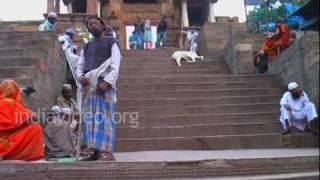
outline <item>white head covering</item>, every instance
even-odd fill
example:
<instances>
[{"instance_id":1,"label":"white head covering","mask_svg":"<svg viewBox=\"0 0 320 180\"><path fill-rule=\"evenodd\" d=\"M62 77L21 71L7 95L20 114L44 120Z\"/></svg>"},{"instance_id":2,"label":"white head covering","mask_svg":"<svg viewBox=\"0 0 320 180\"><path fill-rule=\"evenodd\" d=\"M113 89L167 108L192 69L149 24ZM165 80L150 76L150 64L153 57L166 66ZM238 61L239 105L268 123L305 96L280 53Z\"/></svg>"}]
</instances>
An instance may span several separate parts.
<instances>
[{"instance_id":1,"label":"white head covering","mask_svg":"<svg viewBox=\"0 0 320 180\"><path fill-rule=\"evenodd\" d=\"M61 113L69 115L73 114L72 113L70 108L62 108L61 111Z\"/></svg>"},{"instance_id":2,"label":"white head covering","mask_svg":"<svg viewBox=\"0 0 320 180\"><path fill-rule=\"evenodd\" d=\"M54 12L49 12L48 15L48 17L55 18L57 18L57 14Z\"/></svg>"},{"instance_id":3,"label":"white head covering","mask_svg":"<svg viewBox=\"0 0 320 180\"><path fill-rule=\"evenodd\" d=\"M298 84L296 82L292 82L288 84L288 90L294 90L294 89L298 88Z\"/></svg>"},{"instance_id":4,"label":"white head covering","mask_svg":"<svg viewBox=\"0 0 320 180\"><path fill-rule=\"evenodd\" d=\"M62 89L63 90L72 90L72 88L71 84L63 84Z\"/></svg>"},{"instance_id":5,"label":"white head covering","mask_svg":"<svg viewBox=\"0 0 320 180\"><path fill-rule=\"evenodd\" d=\"M275 34L273 32L269 32L267 35L268 38L270 38Z\"/></svg>"},{"instance_id":6,"label":"white head covering","mask_svg":"<svg viewBox=\"0 0 320 180\"><path fill-rule=\"evenodd\" d=\"M51 110L53 113L57 114L61 113L61 108L58 106L56 105L52 107Z\"/></svg>"}]
</instances>

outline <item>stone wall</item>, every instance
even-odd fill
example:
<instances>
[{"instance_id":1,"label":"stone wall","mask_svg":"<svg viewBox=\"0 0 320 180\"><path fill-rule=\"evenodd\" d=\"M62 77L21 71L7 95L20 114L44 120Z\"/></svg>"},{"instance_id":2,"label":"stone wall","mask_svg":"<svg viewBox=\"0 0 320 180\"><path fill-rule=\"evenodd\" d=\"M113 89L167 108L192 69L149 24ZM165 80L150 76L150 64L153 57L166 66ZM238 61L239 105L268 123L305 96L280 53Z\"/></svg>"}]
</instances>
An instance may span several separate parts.
<instances>
[{"instance_id":1,"label":"stone wall","mask_svg":"<svg viewBox=\"0 0 320 180\"><path fill-rule=\"evenodd\" d=\"M251 74L255 73L255 69L253 65L252 58L252 52L255 51L259 51L261 47L263 39L263 36L258 34L248 34L247 32L239 31L235 31L233 27L232 28L232 34L230 35L230 39L227 44L223 50L223 58L228 66L231 73L234 74Z\"/></svg>"},{"instance_id":2,"label":"stone wall","mask_svg":"<svg viewBox=\"0 0 320 180\"><path fill-rule=\"evenodd\" d=\"M214 23L205 23L199 34L199 51L201 55L208 56L219 56L224 47L226 46L229 40L230 36L229 37L230 31L229 33L230 28L230 24L228 23L221 22L218 22Z\"/></svg>"},{"instance_id":3,"label":"stone wall","mask_svg":"<svg viewBox=\"0 0 320 180\"><path fill-rule=\"evenodd\" d=\"M284 87L286 87L288 83L292 81L296 81L300 86L308 95L312 101L316 104L319 110L319 36L318 32L307 32L303 37L298 40L288 49L281 54L276 60L269 64L269 73L277 76Z\"/></svg>"},{"instance_id":4,"label":"stone wall","mask_svg":"<svg viewBox=\"0 0 320 180\"><path fill-rule=\"evenodd\" d=\"M8 31L25 32L33 32L38 30L38 27L41 23L41 21L11 21L7 22L0 22L0 32Z\"/></svg>"},{"instance_id":5,"label":"stone wall","mask_svg":"<svg viewBox=\"0 0 320 180\"><path fill-rule=\"evenodd\" d=\"M50 109L55 103L56 99L60 94L61 90L61 86L66 82L67 78L67 61L64 52L63 52L57 39L57 35L55 33L39 32L35 32L33 33L28 33L22 36L16 33L16 34L20 36L18 40L12 42L15 42L15 47L23 47L24 51L23 52L22 57L27 57L32 59L32 62L36 69L33 77L27 77L31 79L30 84L38 91L31 96L24 98L26 105L34 111L46 111Z\"/></svg>"}]
</instances>

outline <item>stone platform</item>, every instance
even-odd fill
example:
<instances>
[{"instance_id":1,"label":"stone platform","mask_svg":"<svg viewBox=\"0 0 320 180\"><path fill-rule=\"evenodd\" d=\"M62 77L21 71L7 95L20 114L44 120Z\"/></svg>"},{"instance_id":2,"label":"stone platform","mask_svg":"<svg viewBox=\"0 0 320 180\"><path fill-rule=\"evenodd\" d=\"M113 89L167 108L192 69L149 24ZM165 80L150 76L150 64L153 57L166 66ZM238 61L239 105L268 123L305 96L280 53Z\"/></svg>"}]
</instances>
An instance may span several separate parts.
<instances>
[{"instance_id":1,"label":"stone platform","mask_svg":"<svg viewBox=\"0 0 320 180\"><path fill-rule=\"evenodd\" d=\"M215 151L153 151L122 153L116 153L117 162L88 162L66 163L43 162L41 161L36 162L4 161L0 162L0 174L2 180L36 180L40 179L69 180L75 179L79 180L118 179L168 179L177 178L183 179L187 178L222 179L290 179L317 179L319 176L319 149L275 149L253 150L237 150Z\"/></svg>"}]
</instances>

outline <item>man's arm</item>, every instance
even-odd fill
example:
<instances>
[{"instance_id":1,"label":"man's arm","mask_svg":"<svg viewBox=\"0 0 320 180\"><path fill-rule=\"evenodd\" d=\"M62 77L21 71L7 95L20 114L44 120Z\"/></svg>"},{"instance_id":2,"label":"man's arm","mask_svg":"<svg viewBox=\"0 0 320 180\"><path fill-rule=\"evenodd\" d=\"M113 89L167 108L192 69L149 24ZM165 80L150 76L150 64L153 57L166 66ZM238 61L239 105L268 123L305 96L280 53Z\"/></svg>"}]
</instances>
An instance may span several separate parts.
<instances>
[{"instance_id":1,"label":"man's arm","mask_svg":"<svg viewBox=\"0 0 320 180\"><path fill-rule=\"evenodd\" d=\"M84 54L83 49L80 54L80 56L77 66L76 73L79 78L84 75L83 69L84 67L83 68L84 64Z\"/></svg>"},{"instance_id":2,"label":"man's arm","mask_svg":"<svg viewBox=\"0 0 320 180\"><path fill-rule=\"evenodd\" d=\"M288 100L287 99L289 94L290 96L290 92L286 92L282 97L280 101L280 106L283 107L289 111L291 111L291 108L289 104L288 105Z\"/></svg>"},{"instance_id":3,"label":"man's arm","mask_svg":"<svg viewBox=\"0 0 320 180\"><path fill-rule=\"evenodd\" d=\"M112 46L112 48L111 53L112 51L111 59L111 63L110 68L104 77L104 79L103 80L109 84L114 88L116 88L116 80L117 82L120 67L121 55L120 50L117 44L115 42Z\"/></svg>"},{"instance_id":4,"label":"man's arm","mask_svg":"<svg viewBox=\"0 0 320 180\"><path fill-rule=\"evenodd\" d=\"M84 65L85 59L83 49L80 54L80 56L77 66L76 70L76 74L79 79L81 84L83 85L81 86L87 86L89 83L89 81L83 77L84 73Z\"/></svg>"}]
</instances>

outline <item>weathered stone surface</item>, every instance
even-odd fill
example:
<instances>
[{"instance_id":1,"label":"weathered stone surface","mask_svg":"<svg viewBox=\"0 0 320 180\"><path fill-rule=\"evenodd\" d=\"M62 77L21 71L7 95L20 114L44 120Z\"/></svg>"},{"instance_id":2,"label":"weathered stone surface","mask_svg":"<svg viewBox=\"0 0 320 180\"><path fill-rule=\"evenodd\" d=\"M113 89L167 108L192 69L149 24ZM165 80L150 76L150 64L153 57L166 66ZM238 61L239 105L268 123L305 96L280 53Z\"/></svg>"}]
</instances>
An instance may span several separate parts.
<instances>
[{"instance_id":1,"label":"weathered stone surface","mask_svg":"<svg viewBox=\"0 0 320 180\"><path fill-rule=\"evenodd\" d=\"M67 67L66 59L55 34L54 33L34 32L0 32L0 55L4 54L0 60L0 65L2 65L0 75L1 80L8 78L28 79L28 81L17 81L22 86L32 86L38 91L30 97L25 97L26 104L35 112L41 111L47 111L55 102L56 98L60 93L61 85L66 81ZM7 47L7 41L11 45Z\"/></svg>"},{"instance_id":2,"label":"weathered stone surface","mask_svg":"<svg viewBox=\"0 0 320 180\"><path fill-rule=\"evenodd\" d=\"M253 175L286 173L318 171L319 165L318 156L303 156L299 157L285 157L263 158L241 159L219 159L192 161L176 161L168 162L164 161L156 162L81 162L69 164L49 163L0 163L0 174L2 179L7 180L32 180L36 179L71 180L82 180L119 179L130 179L179 178L187 178L212 177L210 178Z\"/></svg>"},{"instance_id":3,"label":"weathered stone surface","mask_svg":"<svg viewBox=\"0 0 320 180\"><path fill-rule=\"evenodd\" d=\"M269 64L269 73L276 75L285 88L290 81L296 81L300 86L308 95L310 98L317 106L319 109L319 34L315 32L308 32L303 37L298 40L288 49L281 54L276 60Z\"/></svg>"}]
</instances>

